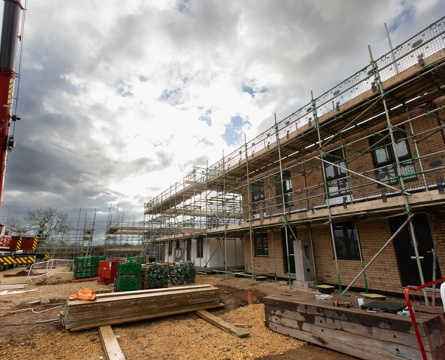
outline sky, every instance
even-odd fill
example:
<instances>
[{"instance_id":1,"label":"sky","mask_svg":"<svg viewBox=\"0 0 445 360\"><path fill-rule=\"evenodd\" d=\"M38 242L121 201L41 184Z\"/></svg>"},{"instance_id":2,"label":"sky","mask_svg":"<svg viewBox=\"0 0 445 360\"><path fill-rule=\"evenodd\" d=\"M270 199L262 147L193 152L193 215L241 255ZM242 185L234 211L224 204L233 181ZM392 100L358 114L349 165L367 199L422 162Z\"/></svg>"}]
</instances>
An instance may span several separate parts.
<instances>
[{"instance_id":1,"label":"sky","mask_svg":"<svg viewBox=\"0 0 445 360\"><path fill-rule=\"evenodd\" d=\"M275 115L278 121L310 102L312 93L317 97L370 63L368 44L375 59L390 50L385 28L386 23L393 46L403 42L445 15L445 2L441 0L224 0L42 0L20 0L26 8L18 53L15 110L20 119L13 128L16 145L8 156L1 218L22 218L29 210L52 207L69 214L71 220L94 221L101 225L109 220L136 223L143 219L144 204L197 168L206 168L273 125Z\"/></svg>"}]
</instances>

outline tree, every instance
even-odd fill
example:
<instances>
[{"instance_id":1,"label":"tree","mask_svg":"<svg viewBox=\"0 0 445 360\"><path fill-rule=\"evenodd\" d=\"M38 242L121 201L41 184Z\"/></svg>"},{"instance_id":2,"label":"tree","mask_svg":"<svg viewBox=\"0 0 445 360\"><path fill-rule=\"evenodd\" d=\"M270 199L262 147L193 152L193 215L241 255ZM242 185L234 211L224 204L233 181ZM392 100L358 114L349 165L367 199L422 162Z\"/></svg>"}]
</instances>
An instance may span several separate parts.
<instances>
[{"instance_id":1,"label":"tree","mask_svg":"<svg viewBox=\"0 0 445 360\"><path fill-rule=\"evenodd\" d=\"M6 222L6 229L10 230L10 235L22 236L26 236L29 233L28 224L26 221L17 219L7 219Z\"/></svg>"},{"instance_id":2,"label":"tree","mask_svg":"<svg viewBox=\"0 0 445 360\"><path fill-rule=\"evenodd\" d=\"M42 247L48 243L53 242L50 240L56 240L56 238L64 235L69 231L68 220L68 213L60 213L57 209L50 207L47 208L39 208L35 210L28 210L25 220L29 223L29 228L38 239L39 247Z\"/></svg>"}]
</instances>

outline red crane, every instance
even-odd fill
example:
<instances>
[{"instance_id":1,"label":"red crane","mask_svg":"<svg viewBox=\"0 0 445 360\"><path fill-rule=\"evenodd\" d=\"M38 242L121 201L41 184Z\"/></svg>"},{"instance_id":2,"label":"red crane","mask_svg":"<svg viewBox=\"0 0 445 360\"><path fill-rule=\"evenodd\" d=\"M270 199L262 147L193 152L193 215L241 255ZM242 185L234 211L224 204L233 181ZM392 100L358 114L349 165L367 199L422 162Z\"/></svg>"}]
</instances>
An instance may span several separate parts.
<instances>
[{"instance_id":1,"label":"red crane","mask_svg":"<svg viewBox=\"0 0 445 360\"><path fill-rule=\"evenodd\" d=\"M7 155L14 145L14 139L10 132L11 122L19 119L15 114L11 115L12 113L14 92L14 83L17 76L14 70L16 57L16 50L19 37L19 27L21 14L24 9L19 0L4 0L4 7L2 29L0 51L0 210L1 210L6 171Z\"/></svg>"}]
</instances>

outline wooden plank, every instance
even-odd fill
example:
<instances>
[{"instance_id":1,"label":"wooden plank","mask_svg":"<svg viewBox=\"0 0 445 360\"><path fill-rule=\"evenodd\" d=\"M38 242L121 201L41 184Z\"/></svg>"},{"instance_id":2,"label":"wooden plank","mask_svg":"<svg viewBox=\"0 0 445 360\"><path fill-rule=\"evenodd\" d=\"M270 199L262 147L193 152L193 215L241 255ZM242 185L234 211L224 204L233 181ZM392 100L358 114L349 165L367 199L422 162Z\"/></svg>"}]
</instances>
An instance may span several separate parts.
<instances>
[{"instance_id":1,"label":"wooden plank","mask_svg":"<svg viewBox=\"0 0 445 360\"><path fill-rule=\"evenodd\" d=\"M100 280L100 278L98 277L92 277L88 278L84 278L72 279L71 281L72 283L83 282L93 281Z\"/></svg>"},{"instance_id":2,"label":"wooden plank","mask_svg":"<svg viewBox=\"0 0 445 360\"><path fill-rule=\"evenodd\" d=\"M407 334L386 330L386 337L381 334L379 330L384 331L375 328L371 329L365 326L358 324L350 324L338 322L334 324L329 324L329 319L324 319L323 323L306 323L302 322L298 323L284 318L267 318L266 324L272 326L280 326L285 327L290 331L296 330L305 332L317 338L321 339L330 338L339 340L349 344L360 343L366 343L366 345L375 349L384 350L396 354L398 352L406 354L417 354L418 350L417 337L413 334ZM368 328L370 333L365 333Z\"/></svg>"},{"instance_id":3,"label":"wooden plank","mask_svg":"<svg viewBox=\"0 0 445 360\"><path fill-rule=\"evenodd\" d=\"M242 338L247 337L250 335L249 333L244 331L230 323L222 319L215 316L207 311L203 310L199 310L201 311L197 311L197 315L203 319L214 325L219 328L237 337Z\"/></svg>"},{"instance_id":4,"label":"wooden plank","mask_svg":"<svg viewBox=\"0 0 445 360\"><path fill-rule=\"evenodd\" d=\"M99 329L99 333L102 344L106 355L106 359L111 360L125 360L125 357L115 336L111 326L101 326Z\"/></svg>"},{"instance_id":5,"label":"wooden plank","mask_svg":"<svg viewBox=\"0 0 445 360\"><path fill-rule=\"evenodd\" d=\"M421 358L417 341L410 318L384 312L374 313L369 313L357 307L351 308L334 308L331 301L318 301L307 296L288 296L276 295L264 298L266 325L271 330L338 351L364 359L382 359ZM442 322L437 326L439 315L426 314L425 318L418 322L422 336L429 336L431 351L443 347Z\"/></svg>"},{"instance_id":6,"label":"wooden plank","mask_svg":"<svg viewBox=\"0 0 445 360\"><path fill-rule=\"evenodd\" d=\"M368 313L364 310L355 305L350 308L338 307L334 307L332 300L315 300L313 294L309 297L302 294L302 296L290 296L276 295L267 297L263 299L265 307L269 306L292 313L297 313L308 321L313 322L312 317L318 316L346 321L352 323L358 323L367 326L385 329L391 329L394 331L415 333L414 332L410 318L383 312L376 315L372 313Z\"/></svg>"},{"instance_id":7,"label":"wooden plank","mask_svg":"<svg viewBox=\"0 0 445 360\"><path fill-rule=\"evenodd\" d=\"M382 301L386 300L386 296L374 293L360 293L361 296L365 298L378 300L382 300Z\"/></svg>"},{"instance_id":8,"label":"wooden plank","mask_svg":"<svg viewBox=\"0 0 445 360\"><path fill-rule=\"evenodd\" d=\"M270 329L281 334L287 335L297 339L301 340L327 348L362 359L372 360L393 359L399 359L407 358L401 355L403 354L396 354L392 353L387 349L382 350L376 349L372 346L369 346L366 338L362 338L361 342L345 342L343 338L337 338L336 335L341 333L337 331L333 338L332 334L324 334L321 336L304 331L290 328L277 324L267 324L266 326ZM420 351L418 351L418 356L408 357L411 359L421 359Z\"/></svg>"},{"instance_id":9,"label":"wooden plank","mask_svg":"<svg viewBox=\"0 0 445 360\"><path fill-rule=\"evenodd\" d=\"M346 334L353 334L380 341L385 341L389 339L397 339L397 342L409 346L413 346L417 342L417 338L413 332L397 332L389 327L370 326L368 325L358 324L350 321L339 319L328 318L321 316L313 316L313 324L328 329L334 330L339 329ZM267 309L266 314L266 322L281 324L287 326L297 328L298 325L302 330L309 331L307 329L308 325L306 317L300 314L296 315L288 312L278 315L278 310Z\"/></svg>"},{"instance_id":10,"label":"wooden plank","mask_svg":"<svg viewBox=\"0 0 445 360\"><path fill-rule=\"evenodd\" d=\"M219 299L219 290L209 288L209 289L195 291L185 290L179 292L144 294L139 294L123 296L112 296L105 298L98 297L93 301L87 301L78 299L69 301L69 306L74 309L76 306L83 307L89 304L96 304L101 303L106 304L107 302L118 303L123 303L130 300L133 303L137 301L156 303L156 302L161 303L165 300L171 301L170 303L165 303L163 306L173 305L172 301L183 301L181 300L192 301L195 299L200 302L205 296L209 300L212 298Z\"/></svg>"},{"instance_id":11,"label":"wooden plank","mask_svg":"<svg viewBox=\"0 0 445 360\"><path fill-rule=\"evenodd\" d=\"M84 323L76 323L72 324L70 328L66 328L72 331L76 331L92 329L106 325L118 325L126 323L152 319L156 318L169 316L182 314L190 312L194 312L199 310L208 309L219 308L225 305L221 303L219 304L207 304L209 305L202 304L198 305L179 308L168 311L162 311L154 313L148 314L142 314L138 316L119 318L111 319L104 317L101 319L97 319Z\"/></svg>"},{"instance_id":12,"label":"wooden plank","mask_svg":"<svg viewBox=\"0 0 445 360\"><path fill-rule=\"evenodd\" d=\"M100 293L96 295L96 300L106 299L111 297L113 298L129 296L129 298L133 298L139 295L143 296L152 294L153 295L157 295L165 293L181 292L185 290L189 291L209 289L213 288L213 286L204 284L205 285L186 286L165 288L153 289L139 290L120 292ZM81 304L85 302L73 297L70 297L69 300L74 302L78 300Z\"/></svg>"},{"instance_id":13,"label":"wooden plank","mask_svg":"<svg viewBox=\"0 0 445 360\"><path fill-rule=\"evenodd\" d=\"M114 297L110 293L103 297L99 297L94 301L71 300L66 302L61 318L63 324L67 330L75 331L88 329L103 326L121 324L134 321L146 320L159 317L192 312L224 306L220 301L220 290L213 286L197 287L191 287L173 288L168 291L164 289L142 293L135 291L120 295L117 292Z\"/></svg>"},{"instance_id":14,"label":"wooden plank","mask_svg":"<svg viewBox=\"0 0 445 360\"><path fill-rule=\"evenodd\" d=\"M77 303L73 307L70 302L65 308L67 310L67 314L88 314L94 317L103 309L108 317L119 316L122 314L135 313L155 312L164 309L174 308L192 304L206 303L207 304L218 304L220 301L219 292L207 292L205 293L197 293L193 294L187 293L182 295L180 294L173 296L133 298L123 300L119 299L114 300L111 298L106 301L85 301L81 304ZM112 308L114 312L109 312L110 308Z\"/></svg>"},{"instance_id":15,"label":"wooden plank","mask_svg":"<svg viewBox=\"0 0 445 360\"><path fill-rule=\"evenodd\" d=\"M0 284L0 290L5 290L20 289L24 289L25 287L25 285L17 284Z\"/></svg>"}]
</instances>

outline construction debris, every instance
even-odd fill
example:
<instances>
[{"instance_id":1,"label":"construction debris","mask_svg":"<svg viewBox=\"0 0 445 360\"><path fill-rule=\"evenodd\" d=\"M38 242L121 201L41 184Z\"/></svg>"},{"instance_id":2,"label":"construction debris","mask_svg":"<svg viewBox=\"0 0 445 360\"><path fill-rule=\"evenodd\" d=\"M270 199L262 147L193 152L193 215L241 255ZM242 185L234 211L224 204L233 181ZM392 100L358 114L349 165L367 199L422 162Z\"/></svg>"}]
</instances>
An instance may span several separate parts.
<instances>
[{"instance_id":1,"label":"construction debris","mask_svg":"<svg viewBox=\"0 0 445 360\"><path fill-rule=\"evenodd\" d=\"M82 330L137 321L213 308L224 306L220 301L220 290L212 285L198 285L192 286L166 288L101 294L97 294L96 301L86 301L75 299L68 299L60 316L65 329L72 331Z\"/></svg>"},{"instance_id":2,"label":"construction debris","mask_svg":"<svg viewBox=\"0 0 445 360\"><path fill-rule=\"evenodd\" d=\"M31 290L12 290L14 291L5 290L0 292L0 296L16 294L20 294L30 292L35 291L38 289L33 289Z\"/></svg>"},{"instance_id":3,"label":"construction debris","mask_svg":"<svg viewBox=\"0 0 445 360\"><path fill-rule=\"evenodd\" d=\"M25 288L25 284L0 284L0 291L7 290L19 289L23 289Z\"/></svg>"},{"instance_id":4,"label":"construction debris","mask_svg":"<svg viewBox=\"0 0 445 360\"><path fill-rule=\"evenodd\" d=\"M36 276L45 275L45 273L42 273L30 271L23 270L16 273L11 273L3 274L3 277L12 277L29 276Z\"/></svg>"}]
</instances>

